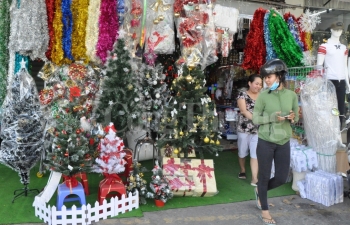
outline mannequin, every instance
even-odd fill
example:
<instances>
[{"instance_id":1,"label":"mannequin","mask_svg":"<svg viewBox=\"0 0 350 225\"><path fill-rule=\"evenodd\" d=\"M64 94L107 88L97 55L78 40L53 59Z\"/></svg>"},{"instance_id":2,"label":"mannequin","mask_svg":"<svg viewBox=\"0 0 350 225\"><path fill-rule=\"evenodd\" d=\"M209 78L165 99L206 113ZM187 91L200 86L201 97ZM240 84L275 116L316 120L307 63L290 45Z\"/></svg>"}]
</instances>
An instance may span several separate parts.
<instances>
[{"instance_id":1,"label":"mannequin","mask_svg":"<svg viewBox=\"0 0 350 225\"><path fill-rule=\"evenodd\" d=\"M338 22L331 25L331 37L327 41L327 43L321 44L318 50L317 61L317 65L324 66L327 70L327 79L331 81L335 86L338 103L338 108L341 116L345 114L345 99L346 89L350 91L348 68L348 50L346 46L340 43L340 37L343 31L343 22ZM340 117L341 127L342 125L342 117Z\"/></svg>"}]
</instances>

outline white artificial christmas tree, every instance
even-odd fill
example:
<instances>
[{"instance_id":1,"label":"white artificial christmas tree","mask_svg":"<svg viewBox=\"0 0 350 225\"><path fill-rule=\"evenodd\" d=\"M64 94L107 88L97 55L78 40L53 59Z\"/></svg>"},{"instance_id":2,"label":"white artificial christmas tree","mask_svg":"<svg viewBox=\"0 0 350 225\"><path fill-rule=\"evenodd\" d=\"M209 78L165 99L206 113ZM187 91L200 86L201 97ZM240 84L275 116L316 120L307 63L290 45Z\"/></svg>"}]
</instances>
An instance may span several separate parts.
<instances>
[{"instance_id":1,"label":"white artificial christmas tree","mask_svg":"<svg viewBox=\"0 0 350 225\"><path fill-rule=\"evenodd\" d=\"M123 150L124 146L123 140L116 135L117 130L115 128L113 123L111 123L104 129L107 134L101 141L99 147L100 152L100 156L96 159L96 163L99 165L95 168L95 172L101 173L116 174L124 172L126 162L124 158L126 154Z\"/></svg>"}]
</instances>

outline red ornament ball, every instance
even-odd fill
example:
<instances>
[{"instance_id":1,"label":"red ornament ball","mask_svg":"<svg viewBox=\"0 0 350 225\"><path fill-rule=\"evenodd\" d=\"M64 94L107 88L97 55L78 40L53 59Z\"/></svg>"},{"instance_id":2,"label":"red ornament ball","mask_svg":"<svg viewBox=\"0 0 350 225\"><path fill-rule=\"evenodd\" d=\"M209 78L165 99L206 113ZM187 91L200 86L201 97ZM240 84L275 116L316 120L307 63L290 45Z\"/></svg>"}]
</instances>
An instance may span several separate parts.
<instances>
[{"instance_id":1,"label":"red ornament ball","mask_svg":"<svg viewBox=\"0 0 350 225\"><path fill-rule=\"evenodd\" d=\"M78 128L76 131L76 134L80 134L81 132L80 128L79 130Z\"/></svg>"}]
</instances>

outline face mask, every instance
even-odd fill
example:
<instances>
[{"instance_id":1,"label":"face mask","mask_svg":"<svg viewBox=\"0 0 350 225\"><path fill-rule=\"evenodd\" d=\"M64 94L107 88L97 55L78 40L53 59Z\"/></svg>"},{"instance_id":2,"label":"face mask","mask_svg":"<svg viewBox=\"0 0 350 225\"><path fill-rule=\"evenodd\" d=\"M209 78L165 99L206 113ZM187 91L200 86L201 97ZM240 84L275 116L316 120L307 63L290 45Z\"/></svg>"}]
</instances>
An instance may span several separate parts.
<instances>
[{"instance_id":1,"label":"face mask","mask_svg":"<svg viewBox=\"0 0 350 225\"><path fill-rule=\"evenodd\" d=\"M273 91L277 89L279 85L279 84L280 83L275 81L271 86L269 89L269 90Z\"/></svg>"}]
</instances>

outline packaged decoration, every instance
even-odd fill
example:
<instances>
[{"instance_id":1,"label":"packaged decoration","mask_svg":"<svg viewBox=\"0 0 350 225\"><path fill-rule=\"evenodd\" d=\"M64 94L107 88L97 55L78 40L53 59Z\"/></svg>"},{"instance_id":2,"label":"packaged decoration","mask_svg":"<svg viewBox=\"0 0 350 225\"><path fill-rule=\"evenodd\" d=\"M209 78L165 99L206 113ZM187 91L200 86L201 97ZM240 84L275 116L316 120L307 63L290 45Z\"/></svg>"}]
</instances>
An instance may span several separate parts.
<instances>
[{"instance_id":1,"label":"packaged decoration","mask_svg":"<svg viewBox=\"0 0 350 225\"><path fill-rule=\"evenodd\" d=\"M175 49L175 42L173 26L172 26L174 22L173 17L173 10L172 6L173 0L151 0L149 3L149 10L147 14L147 27L151 28L147 30L145 41L145 52L152 50L157 54L172 54Z\"/></svg>"}]
</instances>

